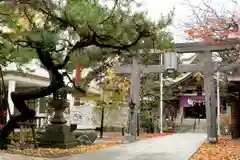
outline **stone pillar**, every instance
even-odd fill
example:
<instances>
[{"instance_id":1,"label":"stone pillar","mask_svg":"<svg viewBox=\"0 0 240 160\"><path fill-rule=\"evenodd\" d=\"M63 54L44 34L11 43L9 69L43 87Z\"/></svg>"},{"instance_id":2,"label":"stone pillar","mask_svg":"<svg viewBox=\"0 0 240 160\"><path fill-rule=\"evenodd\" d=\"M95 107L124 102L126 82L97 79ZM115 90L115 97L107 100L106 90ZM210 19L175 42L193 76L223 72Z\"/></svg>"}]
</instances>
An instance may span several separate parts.
<instances>
[{"instance_id":1,"label":"stone pillar","mask_svg":"<svg viewBox=\"0 0 240 160\"><path fill-rule=\"evenodd\" d=\"M12 116L14 113L14 108L15 108L11 98L11 92L15 91L16 85L16 81L12 80L9 80L8 83L8 99L9 109ZM10 118L9 112L8 111L7 114L7 122Z\"/></svg>"},{"instance_id":2,"label":"stone pillar","mask_svg":"<svg viewBox=\"0 0 240 160\"><path fill-rule=\"evenodd\" d=\"M135 136L136 138L137 134L137 119L138 111L140 104L140 75L139 66L137 58L134 57L132 61L132 68L131 81L131 85L130 94L131 98L135 104L135 106L131 121L131 135Z\"/></svg>"},{"instance_id":3,"label":"stone pillar","mask_svg":"<svg viewBox=\"0 0 240 160\"><path fill-rule=\"evenodd\" d=\"M212 58L212 53L210 52L205 52L204 54L205 59L204 68L204 87L205 99L206 113L207 125L207 129L208 139L209 143L217 143L218 137L217 139L217 134L216 115L216 100L215 87L213 75L214 74L214 70Z\"/></svg>"},{"instance_id":4,"label":"stone pillar","mask_svg":"<svg viewBox=\"0 0 240 160\"><path fill-rule=\"evenodd\" d=\"M140 104L140 69L137 58L135 57L133 57L132 62L131 80L130 94L130 97L131 101L135 104L130 104L130 101L128 101L129 103L129 134L125 136L124 143L129 143L136 141L137 133L137 126L138 112ZM133 105L135 106L130 106Z\"/></svg>"}]
</instances>

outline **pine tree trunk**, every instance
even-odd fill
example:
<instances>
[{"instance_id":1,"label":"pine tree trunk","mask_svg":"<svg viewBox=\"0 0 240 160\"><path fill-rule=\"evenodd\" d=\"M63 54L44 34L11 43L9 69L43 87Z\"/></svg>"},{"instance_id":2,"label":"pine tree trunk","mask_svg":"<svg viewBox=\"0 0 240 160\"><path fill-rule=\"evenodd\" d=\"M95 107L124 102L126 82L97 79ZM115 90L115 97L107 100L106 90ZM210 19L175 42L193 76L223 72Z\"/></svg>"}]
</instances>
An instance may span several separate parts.
<instances>
[{"instance_id":1,"label":"pine tree trunk","mask_svg":"<svg viewBox=\"0 0 240 160\"><path fill-rule=\"evenodd\" d=\"M49 86L45 87L36 88L36 89L29 91L16 91L11 93L11 97L14 104L21 114L16 116L11 116L10 120L6 123L2 129L1 133L1 137L2 139L6 139L11 132L18 126L17 122L25 122L25 121L33 119L35 115L35 111L31 110L25 103L26 100L36 99L38 98L47 96L55 92L62 87L63 87L63 82L59 82L57 78L59 73L56 73L50 72L51 81Z\"/></svg>"},{"instance_id":2,"label":"pine tree trunk","mask_svg":"<svg viewBox=\"0 0 240 160\"><path fill-rule=\"evenodd\" d=\"M58 69L61 69L64 65L64 64L57 66L55 66L52 59L50 55L50 53L45 53L40 49L37 50L37 51L39 58L41 62L45 67L48 70L50 79L50 85L46 87L42 87L29 91L16 91L11 93L11 97L13 102L15 106L19 111L20 115L15 116L11 116L9 121L2 128L0 134L0 149L7 149L7 140L6 140L10 133L17 127L18 127L18 122L25 122L25 121L33 119L35 116L35 111L30 109L26 104L25 101L39 98L44 97L56 92L61 88L64 86L63 78L63 74L59 73Z\"/></svg>"}]
</instances>

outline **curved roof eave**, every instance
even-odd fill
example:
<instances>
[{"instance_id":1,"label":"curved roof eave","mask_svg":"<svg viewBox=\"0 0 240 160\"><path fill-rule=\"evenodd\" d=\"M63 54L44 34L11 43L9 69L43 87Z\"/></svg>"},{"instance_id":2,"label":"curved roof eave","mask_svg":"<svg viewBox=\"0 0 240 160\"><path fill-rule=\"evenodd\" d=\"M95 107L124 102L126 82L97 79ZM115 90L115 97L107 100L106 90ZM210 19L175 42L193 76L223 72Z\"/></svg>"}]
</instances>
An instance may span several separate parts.
<instances>
[{"instance_id":1,"label":"curved roof eave","mask_svg":"<svg viewBox=\"0 0 240 160\"><path fill-rule=\"evenodd\" d=\"M193 72L188 72L184 74L182 74L174 79L170 78L166 78L165 80L171 81L169 85L166 86L169 86L180 83L187 78L191 77L193 74ZM201 57L199 54L195 54L191 59L187 61L187 64L190 64L197 60L200 56Z\"/></svg>"}]
</instances>

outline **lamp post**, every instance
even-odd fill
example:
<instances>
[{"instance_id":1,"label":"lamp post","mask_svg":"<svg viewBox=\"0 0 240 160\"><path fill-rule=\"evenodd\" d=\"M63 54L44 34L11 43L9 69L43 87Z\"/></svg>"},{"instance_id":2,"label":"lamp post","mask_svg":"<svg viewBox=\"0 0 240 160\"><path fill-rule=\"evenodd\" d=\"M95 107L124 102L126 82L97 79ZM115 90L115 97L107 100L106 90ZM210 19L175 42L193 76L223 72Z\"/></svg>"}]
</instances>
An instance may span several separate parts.
<instances>
[{"instance_id":1,"label":"lamp post","mask_svg":"<svg viewBox=\"0 0 240 160\"><path fill-rule=\"evenodd\" d=\"M164 66L164 70L169 73L171 73L177 70L178 68L178 64L177 53L175 52L169 52L168 54L164 54L164 57L163 57L163 54L161 54L160 59L160 65L164 65ZM160 133L163 133L163 74L161 71L160 76ZM164 64L163 63L163 58L164 58Z\"/></svg>"},{"instance_id":2,"label":"lamp post","mask_svg":"<svg viewBox=\"0 0 240 160\"><path fill-rule=\"evenodd\" d=\"M220 126L220 91L219 76L219 72L217 72L217 131L218 135L221 135Z\"/></svg>"},{"instance_id":3,"label":"lamp post","mask_svg":"<svg viewBox=\"0 0 240 160\"><path fill-rule=\"evenodd\" d=\"M160 133L163 133L163 73L160 73ZM163 65L163 56L161 53L160 60L160 65Z\"/></svg>"}]
</instances>

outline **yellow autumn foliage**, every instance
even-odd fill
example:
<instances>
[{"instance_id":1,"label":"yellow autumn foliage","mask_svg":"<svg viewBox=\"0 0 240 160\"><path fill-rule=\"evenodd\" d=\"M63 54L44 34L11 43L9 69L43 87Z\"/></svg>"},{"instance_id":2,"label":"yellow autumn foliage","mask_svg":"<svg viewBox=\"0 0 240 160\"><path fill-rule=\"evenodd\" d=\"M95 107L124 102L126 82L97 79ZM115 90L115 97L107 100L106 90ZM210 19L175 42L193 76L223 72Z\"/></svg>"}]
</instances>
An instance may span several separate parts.
<instances>
[{"instance_id":1,"label":"yellow autumn foliage","mask_svg":"<svg viewBox=\"0 0 240 160\"><path fill-rule=\"evenodd\" d=\"M102 86L104 97L103 95L104 104L110 104L114 102L115 104L118 103L123 103L125 99L126 93L127 95L129 90L130 84L130 82L128 78L120 75L117 75L112 68L108 68L105 73L106 76L102 82Z\"/></svg>"}]
</instances>

